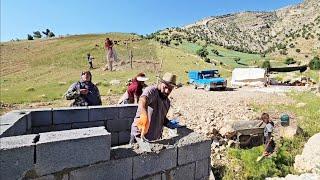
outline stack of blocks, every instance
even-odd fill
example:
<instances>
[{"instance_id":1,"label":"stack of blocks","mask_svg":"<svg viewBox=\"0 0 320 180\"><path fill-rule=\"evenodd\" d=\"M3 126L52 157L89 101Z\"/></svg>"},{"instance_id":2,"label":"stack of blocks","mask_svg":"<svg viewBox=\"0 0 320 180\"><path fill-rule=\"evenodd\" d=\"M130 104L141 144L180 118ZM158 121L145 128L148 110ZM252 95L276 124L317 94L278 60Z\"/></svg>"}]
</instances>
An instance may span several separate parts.
<instances>
[{"instance_id":1,"label":"stack of blocks","mask_svg":"<svg viewBox=\"0 0 320 180\"><path fill-rule=\"evenodd\" d=\"M14 111L8 113L1 117L0 132L1 141L0 158L0 180L25 178L29 179L123 179L208 179L209 175L210 159L210 147L211 141L193 132L183 136L178 136L173 138L168 141L160 140L152 143L154 151L149 153L142 152L138 149L124 144L128 144L130 137L130 128L137 109L136 105L121 105L117 106L103 106L72 108L56 108Z\"/></svg>"}]
</instances>

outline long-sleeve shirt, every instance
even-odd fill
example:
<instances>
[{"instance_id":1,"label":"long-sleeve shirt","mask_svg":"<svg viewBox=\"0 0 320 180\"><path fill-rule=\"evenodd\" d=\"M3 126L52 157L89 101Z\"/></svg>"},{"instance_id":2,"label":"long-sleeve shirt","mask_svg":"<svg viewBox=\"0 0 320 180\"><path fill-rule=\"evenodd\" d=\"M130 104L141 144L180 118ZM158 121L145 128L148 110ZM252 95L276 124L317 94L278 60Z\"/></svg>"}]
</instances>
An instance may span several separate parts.
<instances>
[{"instance_id":1,"label":"long-sleeve shirt","mask_svg":"<svg viewBox=\"0 0 320 180\"><path fill-rule=\"evenodd\" d=\"M67 100L71 100L74 99L74 102L70 105L73 106L88 106L101 105L102 103L99 91L97 87L91 82L83 82L79 81L79 82L74 83L70 86L65 95ZM88 94L80 94L80 89L88 89Z\"/></svg>"}]
</instances>

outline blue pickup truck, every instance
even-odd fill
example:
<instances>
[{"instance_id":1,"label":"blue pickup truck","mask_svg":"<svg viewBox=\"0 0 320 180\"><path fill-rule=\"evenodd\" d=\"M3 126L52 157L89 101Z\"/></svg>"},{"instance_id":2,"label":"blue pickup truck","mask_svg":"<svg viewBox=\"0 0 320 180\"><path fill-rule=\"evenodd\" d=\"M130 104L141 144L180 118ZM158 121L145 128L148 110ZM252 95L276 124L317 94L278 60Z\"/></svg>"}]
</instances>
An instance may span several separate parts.
<instances>
[{"instance_id":1,"label":"blue pickup truck","mask_svg":"<svg viewBox=\"0 0 320 180\"><path fill-rule=\"evenodd\" d=\"M189 83L194 85L195 89L200 88L202 88L208 91L209 91L212 89L214 89L225 90L227 86L227 80L221 77L218 70L204 70L202 71L189 71L188 73Z\"/></svg>"}]
</instances>

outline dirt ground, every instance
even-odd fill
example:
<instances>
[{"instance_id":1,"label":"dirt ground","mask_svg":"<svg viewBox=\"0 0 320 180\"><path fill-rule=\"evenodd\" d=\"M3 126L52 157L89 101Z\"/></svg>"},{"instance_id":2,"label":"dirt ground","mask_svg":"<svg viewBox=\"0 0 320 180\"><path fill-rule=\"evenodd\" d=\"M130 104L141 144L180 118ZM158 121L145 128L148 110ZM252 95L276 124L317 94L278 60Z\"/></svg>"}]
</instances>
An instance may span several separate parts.
<instances>
[{"instance_id":1,"label":"dirt ground","mask_svg":"<svg viewBox=\"0 0 320 180\"><path fill-rule=\"evenodd\" d=\"M294 103L295 102L283 93L289 89L282 89L282 90L277 87L265 88L249 88L249 87L234 89L230 89L226 91L207 91L199 89L199 90L194 89L190 86L185 87L179 88L174 90L171 95L171 99L172 105L168 116L171 118L177 118L191 129L200 133L205 134L210 137L214 135L215 131L225 130L223 129L229 121L249 120L258 120L262 113L255 109L254 106L265 105L265 104L282 105ZM277 120L282 112L281 112L271 110L267 112L273 120Z\"/></svg>"}]
</instances>

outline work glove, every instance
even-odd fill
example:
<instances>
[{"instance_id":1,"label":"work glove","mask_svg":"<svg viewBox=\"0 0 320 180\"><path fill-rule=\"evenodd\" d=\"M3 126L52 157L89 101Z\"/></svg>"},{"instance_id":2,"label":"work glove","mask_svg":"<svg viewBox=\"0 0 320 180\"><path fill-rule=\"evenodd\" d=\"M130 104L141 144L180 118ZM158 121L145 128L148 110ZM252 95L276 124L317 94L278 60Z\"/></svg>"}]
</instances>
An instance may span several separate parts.
<instances>
[{"instance_id":1,"label":"work glove","mask_svg":"<svg viewBox=\"0 0 320 180\"><path fill-rule=\"evenodd\" d=\"M148 116L145 114L141 114L139 119L137 123L137 127L141 133L141 138L143 139L145 135L145 133L146 135L149 129L150 123L148 120Z\"/></svg>"}]
</instances>

